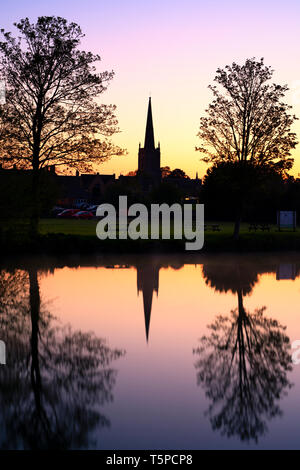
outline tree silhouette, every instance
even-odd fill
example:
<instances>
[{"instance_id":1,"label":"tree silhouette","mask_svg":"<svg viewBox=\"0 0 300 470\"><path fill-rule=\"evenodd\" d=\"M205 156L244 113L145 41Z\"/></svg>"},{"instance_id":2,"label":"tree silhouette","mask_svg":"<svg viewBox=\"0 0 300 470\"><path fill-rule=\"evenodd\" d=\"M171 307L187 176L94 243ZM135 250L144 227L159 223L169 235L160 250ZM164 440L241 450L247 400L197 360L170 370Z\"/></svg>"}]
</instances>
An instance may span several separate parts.
<instances>
[{"instance_id":1,"label":"tree silhouette","mask_svg":"<svg viewBox=\"0 0 300 470\"><path fill-rule=\"evenodd\" d=\"M261 218L264 223L268 220L273 221L273 215L280 206L280 200L284 193L284 188L287 180L283 175L266 165L254 165L249 162L229 162L225 161L220 163L215 164L207 170L206 174L203 179L201 194L202 201L205 205L206 213L207 217L212 219L233 220L238 212L238 206L237 201L243 201L243 217L257 221Z\"/></svg>"},{"instance_id":2,"label":"tree silhouette","mask_svg":"<svg viewBox=\"0 0 300 470\"><path fill-rule=\"evenodd\" d=\"M247 312L243 305L243 291L242 284L238 278L238 284L233 285L232 291L237 293L238 301L238 308L231 311L229 316L219 315L213 323L207 327L211 333L202 337L198 348L194 349L194 354L200 356L195 365L197 372L197 383L203 387L210 402L207 413L210 419L212 427L228 437L237 436L243 441L256 441L268 431L267 422L273 418L282 414L279 404L280 400L291 386L286 374L292 369L292 362L290 352L290 342L285 333L285 327L275 320L264 316L266 307L258 308L253 313ZM210 280L211 284L220 285L220 280L215 282ZM250 287L244 290L252 291Z\"/></svg>"},{"instance_id":3,"label":"tree silhouette","mask_svg":"<svg viewBox=\"0 0 300 470\"><path fill-rule=\"evenodd\" d=\"M171 178L186 179L190 179L189 176L181 169L177 168L173 170L172 170L168 176L166 177Z\"/></svg>"},{"instance_id":4,"label":"tree silhouette","mask_svg":"<svg viewBox=\"0 0 300 470\"><path fill-rule=\"evenodd\" d=\"M209 85L214 97L206 112L206 116L200 119L200 128L198 136L201 140L201 146L195 149L204 154L203 160L208 163L220 164L226 162L235 162L238 169L235 173L244 175L243 181L247 186L247 173L252 176L252 167L264 165L270 167L279 172L284 172L292 167L291 149L295 148L297 141L296 134L290 131L296 117L288 113L291 107L281 101L289 87L268 83L274 74L270 67L264 65L263 58L259 62L253 58L246 60L245 64L239 65L235 63L222 69L218 68L214 80L221 87ZM243 190L237 200L237 209L234 237L238 238L244 200L248 198ZM235 180L232 184L238 184ZM243 189L243 183L239 186Z\"/></svg>"},{"instance_id":5,"label":"tree silhouette","mask_svg":"<svg viewBox=\"0 0 300 470\"><path fill-rule=\"evenodd\" d=\"M234 261L230 258L229 262L223 261L223 264L211 262L203 265L202 270L205 283L216 291L221 292L226 292L230 291L234 293L241 291L243 295L250 294L254 286L258 281L258 275L256 263L247 262L249 263Z\"/></svg>"},{"instance_id":6,"label":"tree silhouette","mask_svg":"<svg viewBox=\"0 0 300 470\"><path fill-rule=\"evenodd\" d=\"M43 16L38 18L36 24L31 24L28 17L14 24L20 34L17 40L10 33L2 31L5 40L0 43L0 78L6 81L6 104L0 109L0 129L1 159L4 166L11 167L14 163L20 168L28 168L32 170L32 233L36 234L39 211L39 183L41 170L51 165L88 171L92 166L106 160L111 156L123 154L121 149L113 145L109 137L118 131L114 105L99 105L96 100L106 89L113 76L113 72L96 73L94 63L100 60L99 56L78 49L83 35L79 26L74 23L68 23L64 18Z\"/></svg>"},{"instance_id":7,"label":"tree silhouette","mask_svg":"<svg viewBox=\"0 0 300 470\"><path fill-rule=\"evenodd\" d=\"M75 332L68 326L57 325L54 318L41 303L37 272L35 268L30 268L28 274L24 272L9 273L2 271L0 275L0 287L3 300L0 319L1 328L9 353L6 367L0 369L0 419L1 425L0 448L62 448L85 448L92 445L90 434L96 427L109 426L109 421L101 412L101 406L113 399L112 390L116 380L116 370L111 368L111 362L123 355L124 351L109 348L105 341L91 333Z\"/></svg>"}]
</instances>

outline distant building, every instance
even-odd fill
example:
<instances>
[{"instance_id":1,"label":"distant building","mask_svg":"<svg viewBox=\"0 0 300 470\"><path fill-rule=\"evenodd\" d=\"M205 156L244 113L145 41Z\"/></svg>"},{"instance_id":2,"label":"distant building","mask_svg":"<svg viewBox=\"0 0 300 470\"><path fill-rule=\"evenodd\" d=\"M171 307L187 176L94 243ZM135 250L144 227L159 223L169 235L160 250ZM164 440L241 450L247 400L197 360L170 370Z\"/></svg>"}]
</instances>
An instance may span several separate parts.
<instances>
[{"instance_id":1,"label":"distant building","mask_svg":"<svg viewBox=\"0 0 300 470\"><path fill-rule=\"evenodd\" d=\"M81 202L100 203L108 185L113 183L116 181L115 174L110 175L94 174L81 174L77 171L75 176L56 175L56 180L59 186L60 196L57 203L64 206L69 205L73 205ZM52 171L55 171L54 167Z\"/></svg>"},{"instance_id":2,"label":"distant building","mask_svg":"<svg viewBox=\"0 0 300 470\"><path fill-rule=\"evenodd\" d=\"M108 185L115 182L115 174L110 175L94 174L79 174L78 170L75 175L57 175L55 169L55 165L51 165L43 170L42 171L54 184L58 194L57 204L64 206L72 206L82 202L90 202L97 203L101 201ZM8 169L3 169L0 164L0 185L2 178L14 180L15 184L24 179L28 180L32 174L32 170L19 170L15 167Z\"/></svg>"},{"instance_id":3,"label":"distant building","mask_svg":"<svg viewBox=\"0 0 300 470\"><path fill-rule=\"evenodd\" d=\"M202 182L198 177L198 172L195 179L189 178L179 178L169 177L165 178L165 181L175 186L179 189L185 194L186 198L187 199L191 199L192 202L194 196L199 196L199 194Z\"/></svg>"}]
</instances>

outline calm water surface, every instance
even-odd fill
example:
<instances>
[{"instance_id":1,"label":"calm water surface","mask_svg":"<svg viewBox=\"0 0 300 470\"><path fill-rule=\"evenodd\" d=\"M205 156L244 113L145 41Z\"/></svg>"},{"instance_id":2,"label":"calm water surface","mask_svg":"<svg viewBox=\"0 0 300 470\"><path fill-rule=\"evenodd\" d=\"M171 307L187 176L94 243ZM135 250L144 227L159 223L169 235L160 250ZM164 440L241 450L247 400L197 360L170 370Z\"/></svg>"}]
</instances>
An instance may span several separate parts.
<instances>
[{"instance_id":1,"label":"calm water surface","mask_svg":"<svg viewBox=\"0 0 300 470\"><path fill-rule=\"evenodd\" d=\"M0 268L0 294L1 298L0 339L6 343L6 365L0 365L0 448L25 448L170 449L284 448L300 448L300 365L294 364L290 356L298 350L290 348L293 342L300 339L300 255L292 254L188 256L124 256L21 259L2 261Z\"/></svg>"}]
</instances>

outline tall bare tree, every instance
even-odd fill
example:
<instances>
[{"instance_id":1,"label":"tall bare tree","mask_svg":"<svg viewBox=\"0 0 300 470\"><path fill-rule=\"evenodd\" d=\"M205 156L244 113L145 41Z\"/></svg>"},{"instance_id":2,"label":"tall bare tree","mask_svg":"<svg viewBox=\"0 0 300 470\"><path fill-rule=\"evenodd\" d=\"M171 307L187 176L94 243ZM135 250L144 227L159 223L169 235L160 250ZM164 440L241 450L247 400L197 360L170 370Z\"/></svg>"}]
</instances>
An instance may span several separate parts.
<instances>
[{"instance_id":1,"label":"tall bare tree","mask_svg":"<svg viewBox=\"0 0 300 470\"><path fill-rule=\"evenodd\" d=\"M28 17L14 24L21 36L14 38L11 33L1 30L4 39L0 44L0 78L6 81L6 104L0 108L0 134L1 158L3 165L9 167L15 164L20 168L32 168L32 200L33 204L32 223L33 232L37 230L38 217L39 177L41 170L54 164L64 169L72 167L86 171L91 170L94 164L98 164L112 156L122 154L122 150L114 145L109 138L118 131L114 105L98 104L97 99L106 89L114 74L107 71L96 73L95 62L101 60L99 56L79 49L80 42L84 35L77 24L68 22L63 17L38 17L36 24L31 24Z\"/></svg>"},{"instance_id":2,"label":"tall bare tree","mask_svg":"<svg viewBox=\"0 0 300 470\"><path fill-rule=\"evenodd\" d=\"M270 82L273 74L271 67L265 66L262 58L259 62L254 58L246 60L245 64L239 65L235 63L222 69L217 69L214 81L218 84L209 86L214 98L206 111L206 116L200 118L200 129L198 135L201 141L201 146L195 148L203 154L203 160L207 163L235 162L243 168L243 172L253 166L269 166L280 172L284 172L292 167L291 151L297 144L296 134L291 131L291 126L297 118L288 112L292 107L282 101L288 87L275 84ZM235 235L238 235L242 209L242 203L240 203L237 217Z\"/></svg>"}]
</instances>

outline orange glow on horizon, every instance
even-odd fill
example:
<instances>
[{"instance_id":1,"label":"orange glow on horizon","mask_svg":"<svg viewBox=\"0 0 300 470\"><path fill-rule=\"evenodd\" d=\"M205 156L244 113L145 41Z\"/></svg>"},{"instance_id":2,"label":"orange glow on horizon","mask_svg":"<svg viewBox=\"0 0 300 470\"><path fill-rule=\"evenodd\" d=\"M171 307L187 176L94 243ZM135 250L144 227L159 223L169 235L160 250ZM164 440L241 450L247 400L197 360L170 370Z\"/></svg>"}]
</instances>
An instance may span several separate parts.
<instances>
[{"instance_id":1,"label":"orange glow on horizon","mask_svg":"<svg viewBox=\"0 0 300 470\"><path fill-rule=\"evenodd\" d=\"M74 327L94 331L101 336L108 336L110 343L121 344L125 339L131 347L144 345L145 341L145 331L142 294L137 295L137 271L135 267L127 269L111 269L102 267L56 269L53 274L40 278L41 290L44 300L49 300L54 309L52 313L64 323L71 323ZM149 344L163 350L162 338L176 337L177 347L186 348L187 337L191 339L191 349L199 337L205 333L207 325L213 322L217 314L228 315L231 310L237 308L237 295L231 292L223 293L216 291L205 284L201 265L185 265L181 269L161 268L159 272L159 295L153 294ZM300 276L295 280L276 280L276 273L266 273L259 276L250 295L244 295L244 307L251 312L266 305L265 315L275 319L287 327L287 333L292 341L300 337L300 327L298 306L300 295Z\"/></svg>"}]
</instances>

